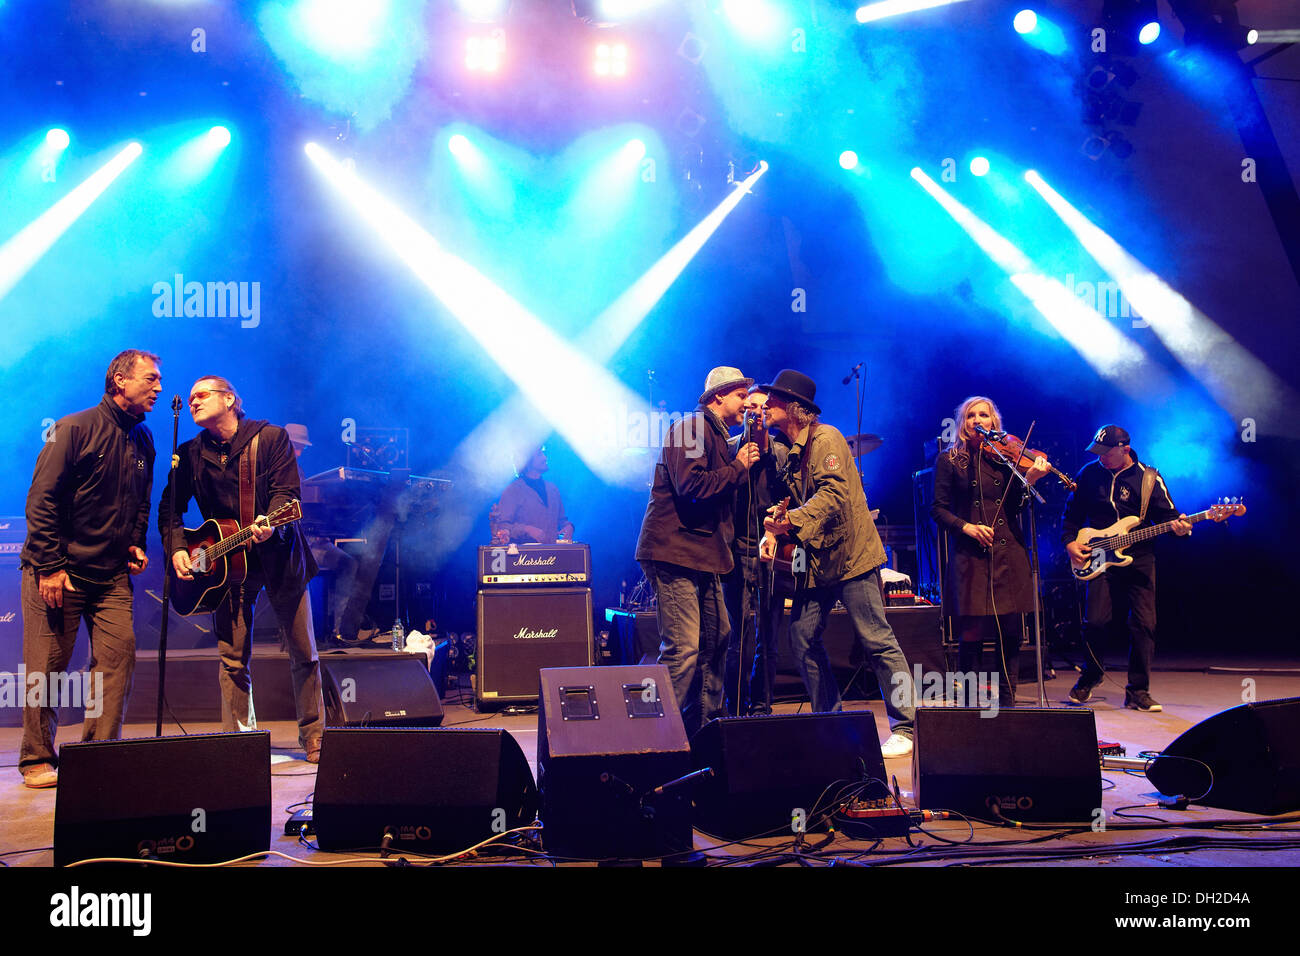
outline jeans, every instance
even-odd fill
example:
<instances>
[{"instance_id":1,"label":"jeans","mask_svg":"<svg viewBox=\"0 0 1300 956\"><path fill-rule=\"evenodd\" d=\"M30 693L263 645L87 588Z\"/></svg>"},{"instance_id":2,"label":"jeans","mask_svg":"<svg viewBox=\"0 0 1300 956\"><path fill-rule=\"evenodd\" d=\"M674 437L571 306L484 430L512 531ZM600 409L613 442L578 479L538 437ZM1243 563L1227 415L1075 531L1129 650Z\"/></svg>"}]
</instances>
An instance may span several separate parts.
<instances>
[{"instance_id":1,"label":"jeans","mask_svg":"<svg viewBox=\"0 0 1300 956\"><path fill-rule=\"evenodd\" d=\"M880 590L878 569L867 574L832 585L801 590L794 595L790 630L791 644L814 712L833 712L841 710L841 697L821 638L836 598L840 600L848 612L857 638L868 656L882 693L893 732L906 737L912 737L915 712L913 682L905 657L887 620Z\"/></svg>"},{"instance_id":2,"label":"jeans","mask_svg":"<svg viewBox=\"0 0 1300 956\"><path fill-rule=\"evenodd\" d=\"M222 699L222 724L225 731L245 731L257 728L252 691L251 659L254 604L264 584L259 570L250 569L244 584L233 587L213 613L213 622L221 663L219 681ZM280 625L290 659L300 743L305 748L309 741L323 734L325 719L319 660L314 638L309 596L306 590L283 593L267 588L268 596Z\"/></svg>"},{"instance_id":3,"label":"jeans","mask_svg":"<svg viewBox=\"0 0 1300 956\"><path fill-rule=\"evenodd\" d=\"M1126 615L1130 641L1130 653L1127 690L1149 690L1151 665L1154 654L1156 618L1155 589L1155 555L1149 553L1135 555L1131 566L1113 567L1100 576L1088 582L1086 600L1086 621L1083 635L1086 658L1079 682L1085 685L1097 684L1102 678L1105 641L1117 611L1120 618Z\"/></svg>"},{"instance_id":4,"label":"jeans","mask_svg":"<svg viewBox=\"0 0 1300 956\"><path fill-rule=\"evenodd\" d=\"M35 571L27 567L22 572L24 666L28 676L44 673L47 690L65 682L49 676L65 674L72 657L80 624L84 619L92 646L87 668L91 692L98 699L82 698L87 710L81 741L113 740L121 737L125 707L131 691L135 661L135 638L133 629L132 586L128 572L123 572L107 584L95 585L73 578L74 591L64 590L62 608L48 608L39 592ZM42 707L24 706L19 768L44 763L58 766L53 744L58 724L56 707L60 702L47 695ZM94 693L102 686L102 695Z\"/></svg>"},{"instance_id":5,"label":"jeans","mask_svg":"<svg viewBox=\"0 0 1300 956\"><path fill-rule=\"evenodd\" d=\"M719 575L661 562L643 561L642 566L656 594L660 649L658 662L667 668L688 737L693 735L708 721L725 715L723 703L723 683L729 626Z\"/></svg>"}]
</instances>

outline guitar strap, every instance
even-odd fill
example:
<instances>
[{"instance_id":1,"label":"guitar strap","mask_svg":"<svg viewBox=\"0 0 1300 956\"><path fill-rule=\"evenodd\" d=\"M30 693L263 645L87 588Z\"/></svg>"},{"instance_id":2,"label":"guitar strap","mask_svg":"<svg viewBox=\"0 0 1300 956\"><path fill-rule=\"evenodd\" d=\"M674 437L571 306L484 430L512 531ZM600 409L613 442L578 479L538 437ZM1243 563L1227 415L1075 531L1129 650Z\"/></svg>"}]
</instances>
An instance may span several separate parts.
<instances>
[{"instance_id":1,"label":"guitar strap","mask_svg":"<svg viewBox=\"0 0 1300 956\"><path fill-rule=\"evenodd\" d=\"M1157 474L1154 468L1146 467L1144 470L1141 483L1139 525L1144 521L1148 508L1149 503L1156 481Z\"/></svg>"},{"instance_id":2,"label":"guitar strap","mask_svg":"<svg viewBox=\"0 0 1300 956\"><path fill-rule=\"evenodd\" d=\"M260 435L260 431L255 433L245 453L241 458L239 469L240 495L240 523L243 528L251 525L256 517L255 495L256 491L256 461Z\"/></svg>"}]
</instances>

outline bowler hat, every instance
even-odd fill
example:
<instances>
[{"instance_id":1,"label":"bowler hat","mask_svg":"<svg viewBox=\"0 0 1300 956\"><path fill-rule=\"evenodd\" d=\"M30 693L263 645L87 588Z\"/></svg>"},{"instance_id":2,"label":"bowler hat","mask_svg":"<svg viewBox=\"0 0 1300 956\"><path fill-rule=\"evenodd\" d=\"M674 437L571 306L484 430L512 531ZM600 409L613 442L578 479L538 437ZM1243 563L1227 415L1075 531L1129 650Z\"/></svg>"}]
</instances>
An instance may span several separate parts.
<instances>
[{"instance_id":1,"label":"bowler hat","mask_svg":"<svg viewBox=\"0 0 1300 956\"><path fill-rule=\"evenodd\" d=\"M815 403L816 383L806 375L793 369L783 369L771 384L760 386L764 391L776 393L794 399L807 408L814 414L820 414L821 408Z\"/></svg>"}]
</instances>

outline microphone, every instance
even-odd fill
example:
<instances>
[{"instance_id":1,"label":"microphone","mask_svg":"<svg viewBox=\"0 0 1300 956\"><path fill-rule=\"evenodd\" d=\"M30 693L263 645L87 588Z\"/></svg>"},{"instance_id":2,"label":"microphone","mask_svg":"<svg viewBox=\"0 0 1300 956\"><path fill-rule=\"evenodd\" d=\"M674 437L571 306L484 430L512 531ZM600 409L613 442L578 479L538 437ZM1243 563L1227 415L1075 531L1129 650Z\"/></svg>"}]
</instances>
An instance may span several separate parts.
<instances>
[{"instance_id":1,"label":"microphone","mask_svg":"<svg viewBox=\"0 0 1300 956\"><path fill-rule=\"evenodd\" d=\"M991 431L976 423L974 426L975 431L986 439L992 442L998 442L1005 439L1007 432L995 430Z\"/></svg>"},{"instance_id":2,"label":"microphone","mask_svg":"<svg viewBox=\"0 0 1300 956\"><path fill-rule=\"evenodd\" d=\"M857 377L859 371L864 364L864 362L860 362L853 367L848 375L842 380L842 384L847 385L853 378Z\"/></svg>"},{"instance_id":3,"label":"microphone","mask_svg":"<svg viewBox=\"0 0 1300 956\"><path fill-rule=\"evenodd\" d=\"M179 413L183 407L182 399L179 394L175 394L171 403L171 407L174 413L180 414Z\"/></svg>"}]
</instances>

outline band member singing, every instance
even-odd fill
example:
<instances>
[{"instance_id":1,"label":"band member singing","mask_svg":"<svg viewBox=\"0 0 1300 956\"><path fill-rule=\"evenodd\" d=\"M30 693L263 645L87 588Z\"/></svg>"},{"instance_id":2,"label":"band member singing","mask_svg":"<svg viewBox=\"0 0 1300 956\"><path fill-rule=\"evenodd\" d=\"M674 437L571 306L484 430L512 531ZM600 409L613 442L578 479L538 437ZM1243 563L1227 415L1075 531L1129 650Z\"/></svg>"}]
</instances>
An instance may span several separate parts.
<instances>
[{"instance_id":1,"label":"band member singing","mask_svg":"<svg viewBox=\"0 0 1300 956\"><path fill-rule=\"evenodd\" d=\"M993 434L1002 430L1001 414L991 399L974 395L963 401L954 414L959 430L952 443L940 453L934 468L935 487L931 515L949 533L949 560L944 582L944 610L953 619L954 635L958 640L958 669L963 675L981 672L983 643L991 639L997 648L999 707L1014 707L1023 614L1035 613L1036 601L1021 515L1030 495L1006 465L981 452L982 437L975 426ZM1024 474L1031 485L1051 472L1047 461L1040 456Z\"/></svg>"},{"instance_id":2,"label":"band member singing","mask_svg":"<svg viewBox=\"0 0 1300 956\"><path fill-rule=\"evenodd\" d=\"M814 712L839 711L842 701L821 637L836 599L847 609L856 636L870 660L886 704L893 732L881 747L884 757L901 757L913 752L914 693L906 659L886 618L878 568L886 562L885 550L871 515L847 440L838 430L817 420L821 410L815 403L816 383L804 374L786 368L767 386L768 424L780 430L791 444L785 471L791 506L783 517L777 508L765 521L766 532L759 551L763 561L776 557L776 535L791 535L806 554L808 580L796 586L790 626L791 642Z\"/></svg>"},{"instance_id":3,"label":"band member singing","mask_svg":"<svg viewBox=\"0 0 1300 956\"><path fill-rule=\"evenodd\" d=\"M733 453L728 444L728 426L742 424L747 389L754 382L732 367L717 367L708 374L697 411L673 424L666 434L635 554L657 596L660 643L659 663L666 665L688 735L692 735L708 720L724 715L723 686L729 625L719 577L731 570L735 490L760 455L756 443L749 442Z\"/></svg>"}]
</instances>

